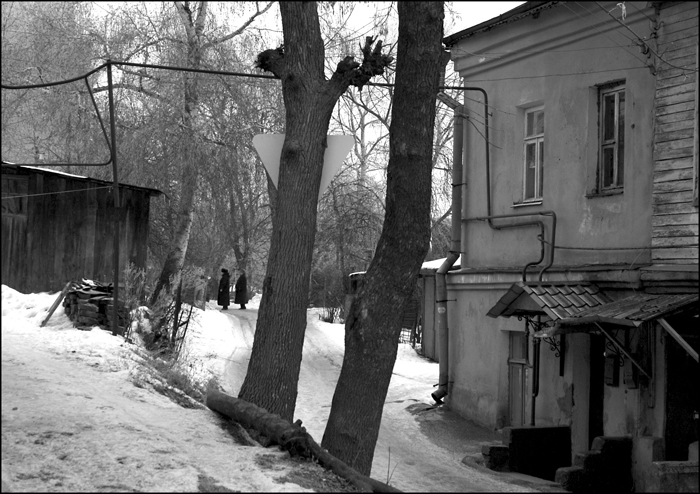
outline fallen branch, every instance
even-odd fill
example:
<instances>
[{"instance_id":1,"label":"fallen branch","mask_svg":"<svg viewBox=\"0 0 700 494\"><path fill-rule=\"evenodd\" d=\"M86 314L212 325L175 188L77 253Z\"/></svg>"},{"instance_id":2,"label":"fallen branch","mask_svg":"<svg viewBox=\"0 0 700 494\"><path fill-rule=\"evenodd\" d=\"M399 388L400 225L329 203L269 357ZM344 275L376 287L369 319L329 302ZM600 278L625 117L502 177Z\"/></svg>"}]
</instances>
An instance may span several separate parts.
<instances>
[{"instance_id":1,"label":"fallen branch","mask_svg":"<svg viewBox=\"0 0 700 494\"><path fill-rule=\"evenodd\" d=\"M363 492L385 493L390 492L402 492L397 489L362 474L321 448L306 431L299 419L293 424L283 419L278 415L269 413L265 409L243 400L230 396L215 389L211 389L207 392L205 403L207 407L230 418L246 427L254 429L270 439L270 443L279 445L283 450L289 451L291 455L314 458L324 467L331 470L348 481Z\"/></svg>"},{"instance_id":2,"label":"fallen branch","mask_svg":"<svg viewBox=\"0 0 700 494\"><path fill-rule=\"evenodd\" d=\"M45 319L41 322L40 327L44 327L60 303L64 299L70 288L73 282L69 281L65 286L53 304L50 308L47 315Z\"/></svg>"}]
</instances>

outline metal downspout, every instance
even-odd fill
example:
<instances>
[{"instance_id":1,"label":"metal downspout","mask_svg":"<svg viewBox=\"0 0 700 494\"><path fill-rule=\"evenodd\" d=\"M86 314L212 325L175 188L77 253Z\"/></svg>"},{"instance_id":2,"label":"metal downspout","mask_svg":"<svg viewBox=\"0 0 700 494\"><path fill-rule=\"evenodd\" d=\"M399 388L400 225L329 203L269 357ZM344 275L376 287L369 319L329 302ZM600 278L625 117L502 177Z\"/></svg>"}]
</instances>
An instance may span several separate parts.
<instances>
[{"instance_id":1,"label":"metal downspout","mask_svg":"<svg viewBox=\"0 0 700 494\"><path fill-rule=\"evenodd\" d=\"M492 220L502 218L513 218L529 216L552 216L552 228L548 262L540 271L538 275L538 281L542 281L544 272L552 266L554 261L556 230L557 222L556 213L551 210L528 213L501 215L492 215L491 192L489 137L488 98L486 91L480 88L464 88L480 91L484 98L484 122L485 152L487 212L487 217L462 218L462 222L473 221L486 221L491 229L499 230L501 229L531 226L540 226L540 234L538 238L541 244L541 252L539 261L526 263L522 272L523 281L526 282L527 270L530 266L538 265L544 260L545 252L544 223L539 220L531 220L509 225L499 226L494 225ZM535 404L539 389L540 351L540 339L534 339L533 344L533 388L531 408L531 425L535 425ZM463 211L467 212L466 203L463 203ZM466 239L466 227L463 233Z\"/></svg>"},{"instance_id":2,"label":"metal downspout","mask_svg":"<svg viewBox=\"0 0 700 494\"><path fill-rule=\"evenodd\" d=\"M462 182L463 168L462 164L463 144L463 106L457 101L443 93L439 93L438 98L453 109L454 115L453 167L452 176L452 240L449 254L436 273L437 330L439 346L439 372L438 389L430 395L436 403L442 404L442 398L448 394L449 382L449 335L447 311L447 298L446 275L460 256L461 252L461 218L462 196Z\"/></svg>"}]
</instances>

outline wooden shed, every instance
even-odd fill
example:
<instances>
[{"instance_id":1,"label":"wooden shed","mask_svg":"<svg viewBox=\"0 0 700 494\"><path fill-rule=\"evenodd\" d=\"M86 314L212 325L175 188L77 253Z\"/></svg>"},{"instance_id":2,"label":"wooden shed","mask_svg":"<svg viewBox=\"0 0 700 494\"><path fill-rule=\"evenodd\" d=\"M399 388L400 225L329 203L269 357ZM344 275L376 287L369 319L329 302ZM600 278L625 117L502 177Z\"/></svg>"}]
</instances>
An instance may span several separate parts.
<instances>
[{"instance_id":1,"label":"wooden shed","mask_svg":"<svg viewBox=\"0 0 700 494\"><path fill-rule=\"evenodd\" d=\"M114 215L112 182L63 173L57 171L27 166L20 166L2 163L2 283L24 293L60 291L68 280L78 281L83 278L106 282L113 280ZM129 261L141 269L146 267L150 198L163 193L155 189L120 184L121 216L119 269L121 274Z\"/></svg>"}]
</instances>

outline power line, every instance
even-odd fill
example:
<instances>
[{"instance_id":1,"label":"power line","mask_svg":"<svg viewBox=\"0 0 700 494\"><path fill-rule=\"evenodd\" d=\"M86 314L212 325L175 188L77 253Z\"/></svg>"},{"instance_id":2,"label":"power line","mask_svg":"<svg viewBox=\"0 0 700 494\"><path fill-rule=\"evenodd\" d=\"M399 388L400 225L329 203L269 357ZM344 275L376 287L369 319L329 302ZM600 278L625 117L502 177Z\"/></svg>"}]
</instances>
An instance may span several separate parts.
<instances>
[{"instance_id":1,"label":"power line","mask_svg":"<svg viewBox=\"0 0 700 494\"><path fill-rule=\"evenodd\" d=\"M661 61L672 67L680 69L684 71L694 72L698 72L698 68L693 69L689 69L675 65L665 60L652 48L647 44L645 40L641 37L628 26L624 23L618 19L609 12L601 5L596 1L595 3L599 8L605 12L614 20L619 24L624 27L632 33L637 39L639 43L645 47L650 51Z\"/></svg>"},{"instance_id":2,"label":"power line","mask_svg":"<svg viewBox=\"0 0 700 494\"><path fill-rule=\"evenodd\" d=\"M586 21L600 33L607 37L609 39L615 44L631 55L642 63L643 63L646 68L648 63L644 60L638 57L635 53L631 52L618 43L611 37L609 35L602 31L593 23L589 20L585 18L566 4L567 3L563 3L564 6L580 18ZM599 20L595 14L586 8L578 2L575 3L580 7L587 13ZM622 33L618 33L631 42L635 42L632 39L626 36ZM606 21L601 21L603 25L607 26Z\"/></svg>"},{"instance_id":3,"label":"power line","mask_svg":"<svg viewBox=\"0 0 700 494\"><path fill-rule=\"evenodd\" d=\"M491 52L473 53L461 48L454 48L450 51L460 53L465 53L469 55L477 57L496 58L500 58L504 55L523 54L541 54L544 50L517 50L517 52ZM630 47L639 46L633 43L629 45L603 46L590 48L586 48L554 50L546 50L546 53L565 53L586 51L607 50L618 47Z\"/></svg>"},{"instance_id":4,"label":"power line","mask_svg":"<svg viewBox=\"0 0 700 494\"><path fill-rule=\"evenodd\" d=\"M77 189L65 191L60 191L44 193L33 194L23 195L19 195L3 196L1 200L8 200L13 199L34 197L41 196L62 194L86 192L101 189L111 189L113 188L112 184L111 186L93 187L82 189Z\"/></svg>"},{"instance_id":5,"label":"power line","mask_svg":"<svg viewBox=\"0 0 700 494\"><path fill-rule=\"evenodd\" d=\"M511 77L487 79L469 79L468 83L469 82L485 82L509 80L531 79L535 78L546 77L555 77L562 76L581 75L601 73L609 73L615 70L632 70L645 69L649 67L644 67L621 67L613 69L609 69L593 71L576 72L570 73L548 74L529 76Z\"/></svg>"}]
</instances>

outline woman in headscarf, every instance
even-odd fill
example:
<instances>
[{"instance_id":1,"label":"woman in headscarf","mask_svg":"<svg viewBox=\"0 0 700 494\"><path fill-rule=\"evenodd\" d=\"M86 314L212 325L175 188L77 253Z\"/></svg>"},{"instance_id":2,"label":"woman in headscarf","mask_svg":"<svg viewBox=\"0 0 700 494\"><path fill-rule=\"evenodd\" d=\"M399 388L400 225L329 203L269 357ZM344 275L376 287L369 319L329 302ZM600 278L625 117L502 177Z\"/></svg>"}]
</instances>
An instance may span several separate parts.
<instances>
[{"instance_id":1,"label":"woman in headscarf","mask_svg":"<svg viewBox=\"0 0 700 494\"><path fill-rule=\"evenodd\" d=\"M246 309L245 305L248 301L247 282L245 271L241 270L241 274L236 282L235 287L235 293L234 304L240 304L240 309Z\"/></svg>"},{"instance_id":2,"label":"woman in headscarf","mask_svg":"<svg viewBox=\"0 0 700 494\"><path fill-rule=\"evenodd\" d=\"M222 276L219 284L217 300L218 305L224 306L222 310L227 310L230 303L230 295L229 291L230 283L230 279L229 270L222 268Z\"/></svg>"}]
</instances>

